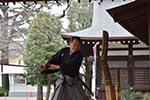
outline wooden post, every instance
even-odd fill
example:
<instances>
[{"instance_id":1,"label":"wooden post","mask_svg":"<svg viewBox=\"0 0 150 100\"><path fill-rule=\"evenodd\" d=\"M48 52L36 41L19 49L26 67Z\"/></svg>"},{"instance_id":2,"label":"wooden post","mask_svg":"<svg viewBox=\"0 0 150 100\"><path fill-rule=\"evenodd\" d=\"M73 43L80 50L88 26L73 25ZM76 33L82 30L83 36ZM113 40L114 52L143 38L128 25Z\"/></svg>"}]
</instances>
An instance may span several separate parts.
<instances>
[{"instance_id":1,"label":"wooden post","mask_svg":"<svg viewBox=\"0 0 150 100\"><path fill-rule=\"evenodd\" d=\"M116 100L120 100L120 93L119 95L120 91L120 72L119 68L117 68L115 74L115 78L116 82L115 87L116 96Z\"/></svg>"},{"instance_id":2,"label":"wooden post","mask_svg":"<svg viewBox=\"0 0 150 100\"><path fill-rule=\"evenodd\" d=\"M99 100L101 96L99 95L101 95L100 90L100 86L101 72L100 59L100 52L99 54L100 50L100 46L99 43L96 47L96 94L95 92L96 96L96 100L97 98Z\"/></svg>"},{"instance_id":3,"label":"wooden post","mask_svg":"<svg viewBox=\"0 0 150 100\"><path fill-rule=\"evenodd\" d=\"M150 51L150 0L149 0L147 8L148 10L148 39L149 49Z\"/></svg>"},{"instance_id":4,"label":"wooden post","mask_svg":"<svg viewBox=\"0 0 150 100\"><path fill-rule=\"evenodd\" d=\"M105 80L104 78L105 82L105 88L106 96L106 100L116 100L115 91L114 85L113 87L112 85L111 78L108 66L107 61L107 56L108 42L108 32L107 31L103 31L102 46L101 62L101 65L104 75Z\"/></svg>"},{"instance_id":5,"label":"wooden post","mask_svg":"<svg viewBox=\"0 0 150 100\"><path fill-rule=\"evenodd\" d=\"M148 12L148 17L147 15L148 19L148 34L147 32L148 36L148 41L149 53L149 64L150 62L150 0L149 1L147 6ZM150 80L150 75L148 77ZM149 72L150 74L150 71Z\"/></svg>"},{"instance_id":6,"label":"wooden post","mask_svg":"<svg viewBox=\"0 0 150 100\"><path fill-rule=\"evenodd\" d=\"M130 43L128 45L128 60L127 64L128 76L128 81L129 89L132 90L133 89L134 77L134 68L135 64L134 66L133 55L133 45L134 44Z\"/></svg>"}]
</instances>

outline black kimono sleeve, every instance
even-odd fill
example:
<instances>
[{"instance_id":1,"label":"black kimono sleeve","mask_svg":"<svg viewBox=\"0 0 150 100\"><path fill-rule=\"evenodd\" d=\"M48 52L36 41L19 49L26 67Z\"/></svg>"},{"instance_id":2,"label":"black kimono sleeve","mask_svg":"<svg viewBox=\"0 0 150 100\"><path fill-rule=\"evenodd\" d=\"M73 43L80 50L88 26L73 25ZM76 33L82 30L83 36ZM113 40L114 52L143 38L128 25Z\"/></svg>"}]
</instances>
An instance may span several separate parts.
<instances>
[{"instance_id":1,"label":"black kimono sleeve","mask_svg":"<svg viewBox=\"0 0 150 100\"><path fill-rule=\"evenodd\" d=\"M48 60L48 65L52 64L59 65L60 65L61 60L61 56L63 53L64 51L65 53L66 48L64 48L62 49L54 55L53 55L51 59ZM49 74L54 73L59 71L59 69L53 70L47 68L47 69L42 70L41 73L44 74Z\"/></svg>"}]
</instances>

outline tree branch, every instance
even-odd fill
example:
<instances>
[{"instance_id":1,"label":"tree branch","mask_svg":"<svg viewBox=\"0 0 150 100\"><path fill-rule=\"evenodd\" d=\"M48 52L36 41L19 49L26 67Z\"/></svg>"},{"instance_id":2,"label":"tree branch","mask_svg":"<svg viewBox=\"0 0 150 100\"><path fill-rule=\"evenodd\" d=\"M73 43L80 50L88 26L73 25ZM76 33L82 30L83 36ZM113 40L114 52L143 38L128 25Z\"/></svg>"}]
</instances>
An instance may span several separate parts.
<instances>
[{"instance_id":1,"label":"tree branch","mask_svg":"<svg viewBox=\"0 0 150 100\"><path fill-rule=\"evenodd\" d=\"M70 4L67 4L67 6L65 10L63 10L63 14L59 17L61 18L65 17L66 13L66 12L70 6Z\"/></svg>"}]
</instances>

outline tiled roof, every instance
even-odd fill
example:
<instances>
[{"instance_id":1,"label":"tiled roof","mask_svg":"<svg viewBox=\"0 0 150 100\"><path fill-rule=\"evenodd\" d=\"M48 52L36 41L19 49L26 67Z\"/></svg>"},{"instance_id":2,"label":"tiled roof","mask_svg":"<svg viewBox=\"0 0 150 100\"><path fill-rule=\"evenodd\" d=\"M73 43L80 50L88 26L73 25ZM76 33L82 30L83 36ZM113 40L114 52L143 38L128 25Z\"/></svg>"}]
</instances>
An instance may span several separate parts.
<instances>
[{"instance_id":1,"label":"tiled roof","mask_svg":"<svg viewBox=\"0 0 150 100\"><path fill-rule=\"evenodd\" d=\"M110 39L111 37L113 38L117 38L119 39L124 37L128 38L129 36L129 39L133 37L134 39L135 37L133 35L126 30L120 25L117 23L115 23L111 16L110 16L106 10L117 6L129 3L129 1L131 2L134 0L124 1L120 0L112 2L108 0L101 2L100 4L99 1L94 1L93 16L92 26L91 27L80 31L68 33L62 33L62 37L66 37L65 38L72 36L78 36L85 39L95 40L97 39L99 40L102 36L102 34L103 30L107 31L109 34Z\"/></svg>"}]
</instances>

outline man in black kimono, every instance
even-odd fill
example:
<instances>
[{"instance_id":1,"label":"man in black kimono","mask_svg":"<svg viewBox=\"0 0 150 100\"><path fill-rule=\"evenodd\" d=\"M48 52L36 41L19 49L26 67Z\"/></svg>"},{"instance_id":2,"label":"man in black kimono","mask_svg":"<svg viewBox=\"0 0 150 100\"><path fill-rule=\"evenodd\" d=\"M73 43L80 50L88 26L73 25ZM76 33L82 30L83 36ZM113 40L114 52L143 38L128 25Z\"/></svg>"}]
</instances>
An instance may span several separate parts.
<instances>
[{"instance_id":1,"label":"man in black kimono","mask_svg":"<svg viewBox=\"0 0 150 100\"><path fill-rule=\"evenodd\" d=\"M70 41L70 47L67 47L62 49L53 56L52 59L50 59L42 66L44 70L45 69L48 68L48 73L60 71L60 77L56 82L56 86L55 91L51 99L49 100L89 100L87 96L85 94L82 86L83 86L84 83L83 82L79 77L79 71L83 58L82 54L80 52L80 47L81 41L79 37L72 37ZM45 73L44 71L41 73Z\"/></svg>"}]
</instances>

